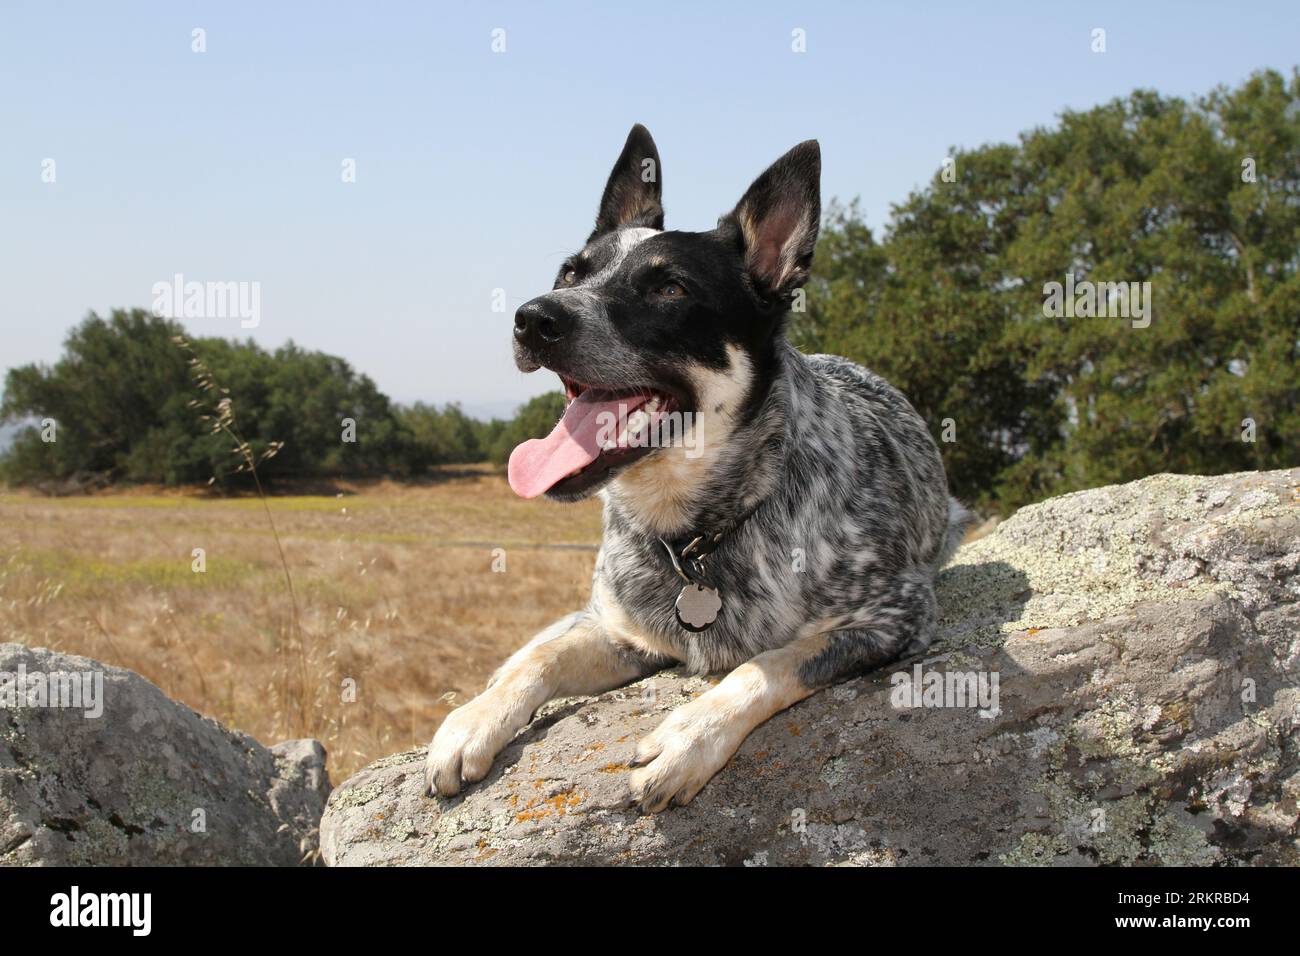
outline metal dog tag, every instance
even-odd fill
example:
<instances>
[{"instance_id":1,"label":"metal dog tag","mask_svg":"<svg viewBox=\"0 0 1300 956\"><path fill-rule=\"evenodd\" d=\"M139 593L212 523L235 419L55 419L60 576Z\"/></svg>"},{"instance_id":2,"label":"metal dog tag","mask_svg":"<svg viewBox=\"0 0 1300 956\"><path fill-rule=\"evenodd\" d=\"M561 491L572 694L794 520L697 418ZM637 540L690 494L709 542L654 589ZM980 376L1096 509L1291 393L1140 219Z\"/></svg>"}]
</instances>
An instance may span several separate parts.
<instances>
[{"instance_id":1,"label":"metal dog tag","mask_svg":"<svg viewBox=\"0 0 1300 956\"><path fill-rule=\"evenodd\" d=\"M699 632L705 630L715 622L722 605L721 597L717 591L692 583L683 587L676 601L676 617L682 627L693 632Z\"/></svg>"}]
</instances>

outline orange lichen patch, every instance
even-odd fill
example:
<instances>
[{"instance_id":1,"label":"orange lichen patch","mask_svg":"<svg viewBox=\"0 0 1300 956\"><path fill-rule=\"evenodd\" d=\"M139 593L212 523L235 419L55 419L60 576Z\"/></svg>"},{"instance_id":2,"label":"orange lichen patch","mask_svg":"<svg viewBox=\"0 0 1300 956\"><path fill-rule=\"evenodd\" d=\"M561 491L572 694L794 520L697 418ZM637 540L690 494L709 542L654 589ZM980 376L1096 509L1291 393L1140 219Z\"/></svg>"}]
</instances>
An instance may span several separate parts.
<instances>
[{"instance_id":1,"label":"orange lichen patch","mask_svg":"<svg viewBox=\"0 0 1300 956\"><path fill-rule=\"evenodd\" d=\"M497 853L498 850L489 846L486 839L480 839L477 844L478 852L475 857L476 860L481 860L489 858Z\"/></svg>"},{"instance_id":2,"label":"orange lichen patch","mask_svg":"<svg viewBox=\"0 0 1300 956\"><path fill-rule=\"evenodd\" d=\"M622 743L626 741L630 735L625 735L614 741L617 743Z\"/></svg>"},{"instance_id":3,"label":"orange lichen patch","mask_svg":"<svg viewBox=\"0 0 1300 956\"><path fill-rule=\"evenodd\" d=\"M385 814L381 813L376 813L373 817L374 820L379 821L383 821L385 818Z\"/></svg>"},{"instance_id":4,"label":"orange lichen patch","mask_svg":"<svg viewBox=\"0 0 1300 956\"><path fill-rule=\"evenodd\" d=\"M798 724L792 722L789 726L789 730L791 735L797 737L801 737L801 730Z\"/></svg>"},{"instance_id":5,"label":"orange lichen patch","mask_svg":"<svg viewBox=\"0 0 1300 956\"><path fill-rule=\"evenodd\" d=\"M536 809L526 809L516 815L516 820L522 822L544 818L554 812L558 815L564 815L572 808L577 806L587 795L586 790L580 794L575 790L568 790L548 798L544 802L546 806L540 806Z\"/></svg>"},{"instance_id":6,"label":"orange lichen patch","mask_svg":"<svg viewBox=\"0 0 1300 956\"><path fill-rule=\"evenodd\" d=\"M614 773L629 770L631 769L628 763L610 763L598 769L598 772L607 773Z\"/></svg>"},{"instance_id":7,"label":"orange lichen patch","mask_svg":"<svg viewBox=\"0 0 1300 956\"><path fill-rule=\"evenodd\" d=\"M768 750L764 750L757 752L753 755L755 759L765 759L768 755Z\"/></svg>"},{"instance_id":8,"label":"orange lichen patch","mask_svg":"<svg viewBox=\"0 0 1300 956\"><path fill-rule=\"evenodd\" d=\"M600 742L591 744L574 762L582 762L597 753L605 749L606 745Z\"/></svg>"},{"instance_id":9,"label":"orange lichen patch","mask_svg":"<svg viewBox=\"0 0 1300 956\"><path fill-rule=\"evenodd\" d=\"M516 820L522 822L533 819L539 814L533 812L532 808L536 806L536 800L529 800L524 809L516 814ZM546 815L548 811L543 810L539 813L543 816Z\"/></svg>"},{"instance_id":10,"label":"orange lichen patch","mask_svg":"<svg viewBox=\"0 0 1300 956\"><path fill-rule=\"evenodd\" d=\"M577 806L583 800L586 795L586 790L580 794L575 790L571 790L556 795L548 799L547 803L555 807L558 812L565 813L569 808Z\"/></svg>"},{"instance_id":11,"label":"orange lichen patch","mask_svg":"<svg viewBox=\"0 0 1300 956\"><path fill-rule=\"evenodd\" d=\"M1043 628L1037 627L1029 627L1025 633L1029 636L1032 636L1037 634L1044 629Z\"/></svg>"}]
</instances>

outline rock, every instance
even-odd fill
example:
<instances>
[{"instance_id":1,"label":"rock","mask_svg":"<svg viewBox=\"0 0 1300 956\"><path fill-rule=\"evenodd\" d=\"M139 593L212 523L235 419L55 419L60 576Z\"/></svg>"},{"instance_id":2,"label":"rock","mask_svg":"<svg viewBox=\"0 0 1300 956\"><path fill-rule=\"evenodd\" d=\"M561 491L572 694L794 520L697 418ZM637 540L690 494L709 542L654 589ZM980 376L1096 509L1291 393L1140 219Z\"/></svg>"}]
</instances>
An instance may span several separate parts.
<instances>
[{"instance_id":1,"label":"rock","mask_svg":"<svg viewBox=\"0 0 1300 956\"><path fill-rule=\"evenodd\" d=\"M16 644L0 644L0 865L143 865L147 864L290 865L317 860L317 825L330 790L321 744L314 740L291 740L269 749L170 699L140 675L82 657ZM90 675L85 680L61 685L81 692L74 707L16 706L11 695L21 672L29 695L50 676Z\"/></svg>"},{"instance_id":2,"label":"rock","mask_svg":"<svg viewBox=\"0 0 1300 956\"><path fill-rule=\"evenodd\" d=\"M488 778L452 800L423 797L423 750L390 756L361 771L332 793L321 827L322 853L329 864L1121 864L1300 863L1297 830L1300 766L1296 725L1300 712L1300 470L1216 477L1156 476L1133 483L1072 494L1026 508L962 550L940 580L941 633L928 653L816 694L761 726L690 806L647 817L626 806L626 780L636 741L675 707L708 689L711 681L674 670L595 698L552 702L498 759ZM985 706L905 707L917 665L922 676L972 673L991 695Z\"/></svg>"}]
</instances>

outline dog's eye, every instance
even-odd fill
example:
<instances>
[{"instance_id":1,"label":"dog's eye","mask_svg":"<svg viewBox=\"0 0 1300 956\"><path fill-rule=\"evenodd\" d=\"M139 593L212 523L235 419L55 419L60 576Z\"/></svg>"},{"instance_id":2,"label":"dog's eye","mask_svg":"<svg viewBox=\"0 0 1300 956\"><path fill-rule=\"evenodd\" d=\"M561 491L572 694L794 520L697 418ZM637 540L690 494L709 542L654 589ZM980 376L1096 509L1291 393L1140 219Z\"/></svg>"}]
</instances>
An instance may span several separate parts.
<instances>
[{"instance_id":1,"label":"dog's eye","mask_svg":"<svg viewBox=\"0 0 1300 956\"><path fill-rule=\"evenodd\" d=\"M573 269L567 269L563 274L561 282L566 285L572 285L576 280L577 272Z\"/></svg>"},{"instance_id":2,"label":"dog's eye","mask_svg":"<svg viewBox=\"0 0 1300 956\"><path fill-rule=\"evenodd\" d=\"M657 294L665 298L681 298L685 296L686 292L685 288L678 282L667 282L657 290Z\"/></svg>"}]
</instances>

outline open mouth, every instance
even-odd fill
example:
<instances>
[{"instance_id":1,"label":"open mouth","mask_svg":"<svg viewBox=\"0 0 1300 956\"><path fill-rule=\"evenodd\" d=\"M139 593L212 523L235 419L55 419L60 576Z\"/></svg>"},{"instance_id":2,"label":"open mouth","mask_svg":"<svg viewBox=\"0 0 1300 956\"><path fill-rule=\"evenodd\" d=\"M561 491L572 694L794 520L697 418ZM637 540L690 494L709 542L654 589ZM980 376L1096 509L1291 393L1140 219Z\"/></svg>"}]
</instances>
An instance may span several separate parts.
<instances>
[{"instance_id":1,"label":"open mouth","mask_svg":"<svg viewBox=\"0 0 1300 956\"><path fill-rule=\"evenodd\" d=\"M580 383L561 375L568 402L564 415L547 437L523 442L510 455L507 477L514 492L527 499L549 492L565 496L582 494L611 477L614 471L632 463L656 448L655 431L660 418L678 407L673 395L647 387L615 387Z\"/></svg>"}]
</instances>

